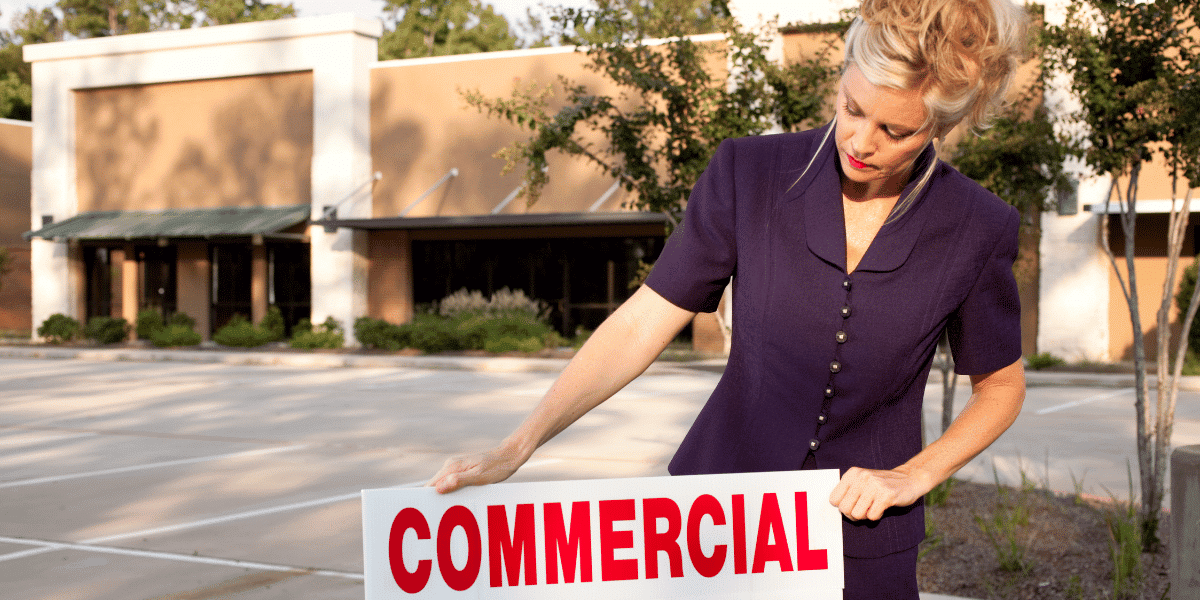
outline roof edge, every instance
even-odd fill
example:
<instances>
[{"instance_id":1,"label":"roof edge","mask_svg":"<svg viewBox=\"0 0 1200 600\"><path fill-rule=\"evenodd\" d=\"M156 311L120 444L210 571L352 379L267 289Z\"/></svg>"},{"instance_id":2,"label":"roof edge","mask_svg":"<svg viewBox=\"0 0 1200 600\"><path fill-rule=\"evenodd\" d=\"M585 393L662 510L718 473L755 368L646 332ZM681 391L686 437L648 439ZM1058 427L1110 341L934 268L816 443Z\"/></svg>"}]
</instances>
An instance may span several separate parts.
<instances>
[{"instance_id":1,"label":"roof edge","mask_svg":"<svg viewBox=\"0 0 1200 600\"><path fill-rule=\"evenodd\" d=\"M343 227L350 229L373 230L417 230L463 228L518 227L533 227L595 225L644 224L667 224L667 216L659 212L621 211L623 212L513 214L425 217L386 217L366 219L340 219L315 221L311 224L331 228Z\"/></svg>"},{"instance_id":2,"label":"roof edge","mask_svg":"<svg viewBox=\"0 0 1200 600\"><path fill-rule=\"evenodd\" d=\"M468 62L485 60L568 54L587 51L585 46L552 46L552 47L505 50L453 55L396 59L372 63L370 69L378 69ZM687 35L682 38L698 43L716 42L725 39L725 33ZM680 38L654 38L643 40L639 43L648 46L663 45Z\"/></svg>"},{"instance_id":3,"label":"roof edge","mask_svg":"<svg viewBox=\"0 0 1200 600\"><path fill-rule=\"evenodd\" d=\"M151 52L217 45L248 43L343 33L353 33L378 39L382 34L383 26L380 19L365 19L353 13L342 14L287 18L274 20L142 33L26 45L23 50L24 60L28 62L75 59Z\"/></svg>"}]
</instances>

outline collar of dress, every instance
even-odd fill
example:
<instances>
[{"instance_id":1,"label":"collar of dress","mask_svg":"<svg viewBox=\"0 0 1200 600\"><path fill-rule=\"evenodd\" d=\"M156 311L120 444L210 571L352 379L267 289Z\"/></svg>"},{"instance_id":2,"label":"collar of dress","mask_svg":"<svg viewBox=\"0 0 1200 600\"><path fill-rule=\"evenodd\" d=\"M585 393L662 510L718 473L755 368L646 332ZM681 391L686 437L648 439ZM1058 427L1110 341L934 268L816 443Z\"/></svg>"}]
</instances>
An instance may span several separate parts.
<instances>
[{"instance_id":1,"label":"collar of dress","mask_svg":"<svg viewBox=\"0 0 1200 600\"><path fill-rule=\"evenodd\" d=\"M840 267L844 273L846 265L846 236L839 175L833 141L831 137L818 151L823 155L818 157L809 172L784 195L784 203L802 200L807 245L808 249L823 260ZM896 270L908 259L923 228L929 212L925 199L936 184L945 165L937 164L931 178L916 196L907 212L882 226L855 271L884 272ZM912 193L920 174L929 166L929 161L938 159L931 143L919 156L914 165L914 177L903 190L901 199Z\"/></svg>"}]
</instances>

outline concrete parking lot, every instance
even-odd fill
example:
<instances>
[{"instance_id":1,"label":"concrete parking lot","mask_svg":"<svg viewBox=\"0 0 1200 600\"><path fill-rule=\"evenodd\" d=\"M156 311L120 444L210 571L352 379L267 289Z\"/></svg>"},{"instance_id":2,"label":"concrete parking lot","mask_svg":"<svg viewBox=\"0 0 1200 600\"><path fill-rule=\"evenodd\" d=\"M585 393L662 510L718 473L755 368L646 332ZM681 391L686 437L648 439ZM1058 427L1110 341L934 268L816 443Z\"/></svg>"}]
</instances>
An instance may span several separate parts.
<instances>
[{"instance_id":1,"label":"concrete parking lot","mask_svg":"<svg viewBox=\"0 0 1200 600\"><path fill-rule=\"evenodd\" d=\"M36 600L62 599L361 598L363 594L359 491L365 488L420 485L449 454L487 447L514 427L553 380L552 369L495 371L422 368L418 361L399 366L344 368L18 358L0 358L0 587L5 598ZM1071 492L1078 481L1094 495L1126 494L1125 460L1134 461L1132 392L1111 381L1057 381L1032 388L1019 424L960 474L969 479L1019 481L1020 473L1060 491ZM661 363L541 450L514 480L586 479L664 474L670 455L717 380L716 373ZM1200 394L1186 391L1180 401L1174 444L1200 444ZM942 388L934 383L928 388L926 409L931 423L937 422ZM960 407L970 392L965 386L958 391Z\"/></svg>"}]
</instances>

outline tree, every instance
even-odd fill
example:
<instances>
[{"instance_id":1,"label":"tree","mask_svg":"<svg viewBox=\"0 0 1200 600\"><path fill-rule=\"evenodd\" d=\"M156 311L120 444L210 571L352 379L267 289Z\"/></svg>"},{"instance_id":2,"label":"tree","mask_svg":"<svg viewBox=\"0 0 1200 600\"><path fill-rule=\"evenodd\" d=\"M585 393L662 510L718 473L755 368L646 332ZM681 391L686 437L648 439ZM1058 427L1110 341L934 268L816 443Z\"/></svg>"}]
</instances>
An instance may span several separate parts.
<instances>
[{"instance_id":1,"label":"tree","mask_svg":"<svg viewBox=\"0 0 1200 600\"><path fill-rule=\"evenodd\" d=\"M99 37L188 27L192 26L192 18L183 4L164 0L59 0L56 5L62 12L62 22L67 32L79 38Z\"/></svg>"},{"instance_id":2,"label":"tree","mask_svg":"<svg viewBox=\"0 0 1200 600\"><path fill-rule=\"evenodd\" d=\"M510 30L507 20L490 5L483 4L478 0L387 0L384 9L386 17L385 22L390 22L390 29L385 31L379 42L380 60L473 53L516 48L518 40Z\"/></svg>"},{"instance_id":3,"label":"tree","mask_svg":"<svg viewBox=\"0 0 1200 600\"><path fill-rule=\"evenodd\" d=\"M0 117L24 120L31 120L32 110L31 70L29 64L24 62L22 52L24 44L61 41L65 33L61 22L53 10L49 8L38 10L29 8L13 17L11 31L0 30Z\"/></svg>"},{"instance_id":4,"label":"tree","mask_svg":"<svg viewBox=\"0 0 1200 600\"><path fill-rule=\"evenodd\" d=\"M23 47L27 44L62 41L66 35L85 38L274 19L294 16L295 11L291 3L274 3L253 0L59 0L53 8L27 9L13 18L11 31L0 30L0 117L30 120L32 100L30 67L23 59Z\"/></svg>"},{"instance_id":5,"label":"tree","mask_svg":"<svg viewBox=\"0 0 1200 600\"><path fill-rule=\"evenodd\" d=\"M1070 5L1063 25L1049 28L1052 64L1063 73L1070 73L1070 88L1080 103L1080 110L1072 117L1081 127L1075 138L1076 152L1094 171L1108 175L1111 182L1105 209L1115 195L1125 242L1125 277L1109 244L1107 213L1101 224L1102 246L1111 263L1127 303L1134 337L1136 435L1141 494L1140 511L1144 547L1149 550L1156 547L1179 381L1186 348L1186 334L1197 308L1197 297L1194 293L1184 318L1183 331L1172 347L1170 320L1172 290L1189 213L1192 187L1199 186L1197 144L1197 57L1195 35L1200 9L1188 0L1089 0ZM1167 272L1157 317L1158 333L1157 402L1149 403L1145 341L1139 311L1135 248L1139 175L1143 164L1162 151L1177 180L1182 177L1189 183L1181 210L1174 190L1169 217ZM1175 357L1174 369L1168 368L1173 349Z\"/></svg>"},{"instance_id":6,"label":"tree","mask_svg":"<svg viewBox=\"0 0 1200 600\"><path fill-rule=\"evenodd\" d=\"M595 6L599 12L609 14L611 19L619 21L628 32L639 39L661 38L721 32L724 28L727 20L731 14L726 0L595 0ZM575 40L591 43L603 43L609 40L610 33L603 27L589 28L582 22L578 22L573 34Z\"/></svg>"},{"instance_id":7,"label":"tree","mask_svg":"<svg viewBox=\"0 0 1200 600\"><path fill-rule=\"evenodd\" d=\"M579 41L571 31L604 32L608 41L582 47L590 60L588 67L616 85L622 92L617 96L600 95L562 76L556 85L516 85L510 99L485 98L477 91L463 94L469 105L531 131L529 139L515 143L496 154L506 160L505 173L525 164L525 185L522 191L532 205L548 180L547 154L556 151L585 158L619 181L634 197L630 204L638 210L662 212L677 224L690 191L722 139L763 133L776 124L789 131L819 121L827 92L838 70L828 64L828 51L785 68L768 60L766 43L759 33L739 30L732 19L726 20L726 40L722 43L700 43L679 36L654 47L641 42L640 30L610 11L562 8L554 17L567 41ZM558 87L566 104L553 113L549 107ZM596 148L587 140L589 132L604 137L604 145Z\"/></svg>"},{"instance_id":8,"label":"tree","mask_svg":"<svg viewBox=\"0 0 1200 600\"><path fill-rule=\"evenodd\" d=\"M193 0L195 12L201 14L196 19L198 24L202 26L230 24L281 19L295 16L295 10L291 2L281 3L263 2L259 0Z\"/></svg>"}]
</instances>

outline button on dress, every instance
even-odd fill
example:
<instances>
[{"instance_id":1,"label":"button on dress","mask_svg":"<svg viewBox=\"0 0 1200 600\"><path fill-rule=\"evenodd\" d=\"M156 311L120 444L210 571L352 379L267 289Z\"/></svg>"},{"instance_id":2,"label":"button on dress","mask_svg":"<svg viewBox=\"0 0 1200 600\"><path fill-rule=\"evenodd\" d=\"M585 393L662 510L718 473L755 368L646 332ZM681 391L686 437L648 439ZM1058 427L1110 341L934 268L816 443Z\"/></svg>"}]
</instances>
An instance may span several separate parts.
<instances>
[{"instance_id":1,"label":"button on dress","mask_svg":"<svg viewBox=\"0 0 1200 600\"><path fill-rule=\"evenodd\" d=\"M817 468L895 468L921 450L921 410L925 384L939 337L948 328L958 374L985 374L1010 365L1020 358L1020 305L1012 268L1017 252L1018 214L1014 208L940 161L931 178L904 213L881 228L853 273L846 273L845 227L836 151L823 129L724 141L693 190L682 225L671 235L646 284L673 304L694 312L714 312L728 281L733 280L733 343L725 372L670 463L672 474L726 473L795 470L806 463ZM921 503L890 509L879 522L843 520L845 555L870 559L914 547L924 536L923 507ZM930 147L918 159L913 173L920 173L936 158ZM805 167L820 145L819 154L806 173ZM910 182L901 199L916 186Z\"/></svg>"}]
</instances>

